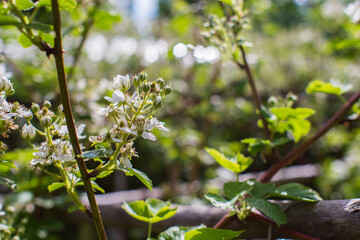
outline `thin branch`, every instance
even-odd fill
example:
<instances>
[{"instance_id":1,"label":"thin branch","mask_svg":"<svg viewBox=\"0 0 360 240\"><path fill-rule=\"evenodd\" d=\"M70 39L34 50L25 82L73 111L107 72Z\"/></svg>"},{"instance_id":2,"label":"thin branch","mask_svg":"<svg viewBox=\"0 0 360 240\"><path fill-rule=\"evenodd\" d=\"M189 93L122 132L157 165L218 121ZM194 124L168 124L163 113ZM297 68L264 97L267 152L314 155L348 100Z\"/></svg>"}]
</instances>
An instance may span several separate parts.
<instances>
[{"instance_id":1,"label":"thin branch","mask_svg":"<svg viewBox=\"0 0 360 240\"><path fill-rule=\"evenodd\" d=\"M325 124L315 133L315 135L300 145L292 151L279 160L281 161L276 163L257 180L263 182L269 182L274 175L281 169L293 162L297 157L303 153L308 149L321 137L326 133L333 127L342 120L345 115L351 108L360 98L360 91L351 97L345 105Z\"/></svg>"},{"instance_id":2,"label":"thin branch","mask_svg":"<svg viewBox=\"0 0 360 240\"><path fill-rule=\"evenodd\" d=\"M56 36L55 39L55 45L53 53L55 59L61 96L64 112L72 146L74 151L76 160L84 183L84 187L87 194L91 210L91 215L93 219L99 239L106 240L107 238L94 194L85 163L83 158L79 157L81 150L77 135L71 108L64 66L62 45L61 30L61 23L59 6L57 0L52 0L52 7L53 23Z\"/></svg>"},{"instance_id":3,"label":"thin branch","mask_svg":"<svg viewBox=\"0 0 360 240\"><path fill-rule=\"evenodd\" d=\"M243 64L238 63L238 66L246 72L247 78L251 88L252 93L259 116L263 124L264 130L268 139L272 138L271 137L271 134L269 130L267 122L262 112L261 107L261 101L260 96L257 90L253 76L249 66L247 60L245 52L242 45L240 48L242 54L243 60Z\"/></svg>"}]
</instances>

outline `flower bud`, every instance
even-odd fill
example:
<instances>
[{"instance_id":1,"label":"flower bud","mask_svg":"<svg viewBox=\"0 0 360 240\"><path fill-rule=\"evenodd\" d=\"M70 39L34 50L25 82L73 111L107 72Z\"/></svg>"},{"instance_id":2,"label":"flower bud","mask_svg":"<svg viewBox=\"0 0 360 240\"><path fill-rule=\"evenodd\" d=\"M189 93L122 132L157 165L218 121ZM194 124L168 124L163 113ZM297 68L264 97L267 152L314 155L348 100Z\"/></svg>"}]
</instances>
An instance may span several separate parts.
<instances>
[{"instance_id":1,"label":"flower bud","mask_svg":"<svg viewBox=\"0 0 360 240\"><path fill-rule=\"evenodd\" d=\"M170 94L172 90L172 88L171 87L167 85L168 86L165 86L163 90L165 94L166 95Z\"/></svg>"},{"instance_id":2,"label":"flower bud","mask_svg":"<svg viewBox=\"0 0 360 240\"><path fill-rule=\"evenodd\" d=\"M35 113L36 113L40 110L40 106L38 104L34 103L32 103L31 110Z\"/></svg>"},{"instance_id":3,"label":"flower bud","mask_svg":"<svg viewBox=\"0 0 360 240\"><path fill-rule=\"evenodd\" d=\"M120 75L116 75L118 76L114 77L114 85L115 89L120 89L120 90L125 92L126 91L130 88L130 84L129 75L124 76Z\"/></svg>"},{"instance_id":4,"label":"flower bud","mask_svg":"<svg viewBox=\"0 0 360 240\"><path fill-rule=\"evenodd\" d=\"M146 83L142 85L141 90L146 93L150 90L150 85Z\"/></svg>"},{"instance_id":5,"label":"flower bud","mask_svg":"<svg viewBox=\"0 0 360 240\"><path fill-rule=\"evenodd\" d=\"M134 76L133 79L133 83L135 86L136 87L140 86L140 81L138 77L139 76Z\"/></svg>"},{"instance_id":6,"label":"flower bud","mask_svg":"<svg viewBox=\"0 0 360 240\"><path fill-rule=\"evenodd\" d=\"M141 72L138 76L139 79L141 83L145 81L146 79L147 81L147 74L145 72Z\"/></svg>"},{"instance_id":7,"label":"flower bud","mask_svg":"<svg viewBox=\"0 0 360 240\"><path fill-rule=\"evenodd\" d=\"M62 104L58 106L58 113L62 113L63 111L63 105Z\"/></svg>"},{"instance_id":8,"label":"flower bud","mask_svg":"<svg viewBox=\"0 0 360 240\"><path fill-rule=\"evenodd\" d=\"M52 108L51 107L51 103L49 101L45 100L43 104L43 108L44 107L48 109Z\"/></svg>"},{"instance_id":9,"label":"flower bud","mask_svg":"<svg viewBox=\"0 0 360 240\"><path fill-rule=\"evenodd\" d=\"M1 77L0 80L0 91L3 92L3 91L10 95L14 93L13 87L11 82L10 81L10 80L5 77Z\"/></svg>"},{"instance_id":10,"label":"flower bud","mask_svg":"<svg viewBox=\"0 0 360 240\"><path fill-rule=\"evenodd\" d=\"M34 138L36 134L35 128L31 125L25 124L24 125L22 128L22 133L21 133L23 137L23 138L30 139Z\"/></svg>"},{"instance_id":11,"label":"flower bud","mask_svg":"<svg viewBox=\"0 0 360 240\"><path fill-rule=\"evenodd\" d=\"M163 88L165 84L165 81L161 78L160 78L156 80L156 83L160 85L160 88Z\"/></svg>"},{"instance_id":12,"label":"flower bud","mask_svg":"<svg viewBox=\"0 0 360 240\"><path fill-rule=\"evenodd\" d=\"M47 127L51 126L52 122L52 121L51 117L47 115L48 116L44 116L41 120L41 124L45 127Z\"/></svg>"},{"instance_id":13,"label":"flower bud","mask_svg":"<svg viewBox=\"0 0 360 240\"><path fill-rule=\"evenodd\" d=\"M162 98L160 95L156 97L154 104L154 106L156 109L161 107L163 103Z\"/></svg>"}]
</instances>

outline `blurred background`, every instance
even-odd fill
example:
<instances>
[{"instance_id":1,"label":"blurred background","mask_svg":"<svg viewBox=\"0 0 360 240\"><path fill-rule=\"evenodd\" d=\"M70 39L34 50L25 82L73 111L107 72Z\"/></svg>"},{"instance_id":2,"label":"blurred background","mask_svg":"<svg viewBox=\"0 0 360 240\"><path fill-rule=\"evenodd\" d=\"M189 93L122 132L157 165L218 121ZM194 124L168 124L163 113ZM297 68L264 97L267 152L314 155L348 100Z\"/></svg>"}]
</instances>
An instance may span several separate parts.
<instances>
[{"instance_id":1,"label":"blurred background","mask_svg":"<svg viewBox=\"0 0 360 240\"><path fill-rule=\"evenodd\" d=\"M215 47L208 44L201 35L202 26L209 14L223 14L217 1L193 0L121 0L98 1L78 0L78 6L73 13L63 12L63 43L71 97L77 124L86 123L86 136L98 135L112 126L93 111L106 103L103 97L111 91L114 76L147 72L150 80L161 77L174 88L161 110L156 115L171 131L167 133L156 132L157 142L152 142L141 139L136 140L136 148L140 157L133 160L134 167L148 174L154 185L167 192L167 199L179 204L208 204L202 197L208 190L221 188L215 180L232 180L232 174L220 168L212 158L202 149L206 146L226 151L246 153L246 147L239 141L249 137L263 137L263 130L258 128L255 107L245 75ZM360 42L360 1L322 0L245 0L245 9L249 9L250 28L245 30L244 37L251 45L246 51L264 105L271 96L285 97L290 91L298 97L295 107L309 107L316 110L315 116L311 117L312 126L311 135L342 106L343 102L332 96L321 94L309 95L304 92L310 80L318 79L328 82L331 78L359 90L360 82L359 54ZM47 186L53 179L28 167L33 153L17 133L6 141L12 149L5 157L16 162L17 170L1 169L2 174L9 172L21 191L14 192L2 187L3 210L12 213L14 224L25 233L26 239L92 239L88 224L65 222L66 209L70 202L61 190L49 195ZM316 189L324 199L343 199L360 197L360 131L358 121L342 121L296 161L294 165L307 165L316 167L315 178L307 179L306 184ZM52 101L55 110L60 101L54 63L35 47L23 49L17 40L18 34L17 29L1 27L0 32L0 73L7 75L13 82L16 93L8 101L18 101L30 108L32 101L40 104L45 100ZM134 178L129 178L118 172L98 183L109 192L142 188L141 182ZM271 164L258 157L247 172L257 172L267 169ZM129 230L121 239L144 239L144 232ZM44 8L36 16L42 21L51 23L51 13ZM296 145L289 143L279 148L279 153L284 154ZM88 18L92 6L97 8L96 14ZM178 186L186 186L195 183L185 191ZM83 144L89 148L90 143L87 139Z\"/></svg>"}]
</instances>

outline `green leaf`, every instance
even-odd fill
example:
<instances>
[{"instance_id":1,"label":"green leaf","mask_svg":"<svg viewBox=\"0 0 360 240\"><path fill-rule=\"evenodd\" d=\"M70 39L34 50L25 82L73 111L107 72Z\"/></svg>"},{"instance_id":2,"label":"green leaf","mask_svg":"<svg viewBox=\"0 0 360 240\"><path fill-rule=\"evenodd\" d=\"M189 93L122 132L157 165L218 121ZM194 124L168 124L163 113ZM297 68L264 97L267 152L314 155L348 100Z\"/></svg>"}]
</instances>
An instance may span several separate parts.
<instances>
[{"instance_id":1,"label":"green leaf","mask_svg":"<svg viewBox=\"0 0 360 240\"><path fill-rule=\"evenodd\" d=\"M21 25L21 22L16 18L11 15L0 15L0 26L5 26L12 25L16 26Z\"/></svg>"},{"instance_id":2,"label":"green leaf","mask_svg":"<svg viewBox=\"0 0 360 240\"><path fill-rule=\"evenodd\" d=\"M58 1L60 10L65 10L71 12L73 11L77 4L75 0L60 0ZM52 6L51 4L51 0L40 0L37 2L37 6L40 7L46 7L51 8Z\"/></svg>"},{"instance_id":3,"label":"green leaf","mask_svg":"<svg viewBox=\"0 0 360 240\"><path fill-rule=\"evenodd\" d=\"M272 219L276 222L278 226L286 223L287 222L287 218L285 214L278 205L275 204L263 199L249 197L244 199L250 206L254 207L258 210L265 214L268 217Z\"/></svg>"},{"instance_id":4,"label":"green leaf","mask_svg":"<svg viewBox=\"0 0 360 240\"><path fill-rule=\"evenodd\" d=\"M51 192L52 192L59 189L66 186L65 185L63 182L56 182L52 183L52 184L48 186L48 191Z\"/></svg>"},{"instance_id":5,"label":"green leaf","mask_svg":"<svg viewBox=\"0 0 360 240\"><path fill-rule=\"evenodd\" d=\"M34 7L34 3L30 0L15 0L15 4L18 9L21 10L26 10L30 9Z\"/></svg>"},{"instance_id":6,"label":"green leaf","mask_svg":"<svg viewBox=\"0 0 360 240\"><path fill-rule=\"evenodd\" d=\"M175 215L177 211L177 208L170 208L170 202L165 202L158 199L150 198L145 201L135 201L127 203L125 202L122 207L127 213L138 220L150 223L154 223L165 220Z\"/></svg>"},{"instance_id":7,"label":"green leaf","mask_svg":"<svg viewBox=\"0 0 360 240\"><path fill-rule=\"evenodd\" d=\"M18 38L19 42L22 46L23 48L27 48L33 45L33 43L31 41L25 34L21 33Z\"/></svg>"},{"instance_id":8,"label":"green leaf","mask_svg":"<svg viewBox=\"0 0 360 240\"><path fill-rule=\"evenodd\" d=\"M295 142L299 141L301 137L307 135L311 128L311 122L305 119L311 116L316 113L313 109L307 108L298 108L282 107L277 108L271 108L270 110L276 118L275 122L272 123L275 132L283 133L289 130L292 134Z\"/></svg>"},{"instance_id":9,"label":"green leaf","mask_svg":"<svg viewBox=\"0 0 360 240\"><path fill-rule=\"evenodd\" d=\"M248 144L248 148L247 149L249 153L253 156L257 155L259 152L267 149L271 146L271 142L268 140L261 139L257 138L246 138L241 141L241 143L246 144Z\"/></svg>"},{"instance_id":10,"label":"green leaf","mask_svg":"<svg viewBox=\"0 0 360 240\"><path fill-rule=\"evenodd\" d=\"M152 190L153 186L152 182L148 176L146 174L139 170L134 168L128 168L127 170L133 175L135 175L148 189Z\"/></svg>"},{"instance_id":11,"label":"green leaf","mask_svg":"<svg viewBox=\"0 0 360 240\"><path fill-rule=\"evenodd\" d=\"M96 10L96 12L94 18L94 24L98 29L103 30L111 30L112 27L114 23L117 23L121 21L121 17L118 13L114 12L111 12L103 10Z\"/></svg>"},{"instance_id":12,"label":"green leaf","mask_svg":"<svg viewBox=\"0 0 360 240\"><path fill-rule=\"evenodd\" d=\"M185 236L185 233L195 229L205 228L206 226L202 224L202 225L191 227L174 226L169 228L163 232L158 235L158 240L183 240Z\"/></svg>"},{"instance_id":13,"label":"green leaf","mask_svg":"<svg viewBox=\"0 0 360 240\"><path fill-rule=\"evenodd\" d=\"M285 184L278 187L268 194L266 198L274 198L272 197L281 198L295 200L310 202L314 202L321 201L322 199L318 193L312 189L301 184L297 183L287 183L289 184Z\"/></svg>"},{"instance_id":14,"label":"green leaf","mask_svg":"<svg viewBox=\"0 0 360 240\"><path fill-rule=\"evenodd\" d=\"M101 187L94 181L91 181L91 184L93 188L93 189L96 191L94 192L99 191L104 194L105 192L105 190Z\"/></svg>"},{"instance_id":15,"label":"green leaf","mask_svg":"<svg viewBox=\"0 0 360 240\"><path fill-rule=\"evenodd\" d=\"M0 160L0 174L5 174L11 171L11 169L16 169L16 167L14 163L10 161L6 160Z\"/></svg>"},{"instance_id":16,"label":"green leaf","mask_svg":"<svg viewBox=\"0 0 360 240\"><path fill-rule=\"evenodd\" d=\"M308 108L297 108L283 107L280 107L276 108L270 108L270 111L280 120L287 120L291 118L305 119L315 114L315 110Z\"/></svg>"},{"instance_id":17,"label":"green leaf","mask_svg":"<svg viewBox=\"0 0 360 240\"><path fill-rule=\"evenodd\" d=\"M52 29L52 25L35 22L33 22L27 25L26 26L36 30L43 31L41 32L47 33L51 32L53 28Z\"/></svg>"},{"instance_id":18,"label":"green leaf","mask_svg":"<svg viewBox=\"0 0 360 240\"><path fill-rule=\"evenodd\" d=\"M220 1L230 5L231 6L233 6L233 4L232 0L220 0Z\"/></svg>"},{"instance_id":19,"label":"green leaf","mask_svg":"<svg viewBox=\"0 0 360 240\"><path fill-rule=\"evenodd\" d=\"M113 173L113 171L106 171L102 172L98 175L97 174L96 178L104 178Z\"/></svg>"},{"instance_id":20,"label":"green leaf","mask_svg":"<svg viewBox=\"0 0 360 240\"><path fill-rule=\"evenodd\" d=\"M308 94L312 94L318 92L320 92L328 94L333 94L339 96L346 92L350 90L350 85L343 85L339 83L326 83L320 80L312 80L308 85L306 89L306 91Z\"/></svg>"},{"instance_id":21,"label":"green leaf","mask_svg":"<svg viewBox=\"0 0 360 240\"><path fill-rule=\"evenodd\" d=\"M100 148L98 149L96 149L88 151L82 153L81 156L82 157L86 159L103 158L109 158L114 152L114 151L110 149Z\"/></svg>"},{"instance_id":22,"label":"green leaf","mask_svg":"<svg viewBox=\"0 0 360 240\"><path fill-rule=\"evenodd\" d=\"M78 206L77 205L73 205L71 206L67 209L68 214L69 213L71 213L77 210L79 210Z\"/></svg>"},{"instance_id":23,"label":"green leaf","mask_svg":"<svg viewBox=\"0 0 360 240\"><path fill-rule=\"evenodd\" d=\"M237 153L236 157L230 159L215 149L211 148L205 148L205 149L216 161L219 165L237 174L241 173L243 171L250 166L253 161L252 159L244 156L240 153Z\"/></svg>"},{"instance_id":24,"label":"green leaf","mask_svg":"<svg viewBox=\"0 0 360 240\"><path fill-rule=\"evenodd\" d=\"M224 184L223 188L225 196L229 199L232 199L237 196L242 196L249 191L254 187L246 182L228 182Z\"/></svg>"},{"instance_id":25,"label":"green leaf","mask_svg":"<svg viewBox=\"0 0 360 240\"><path fill-rule=\"evenodd\" d=\"M240 235L243 231L236 231L220 229L206 228L201 228L203 229L198 229L185 233L185 240L230 240Z\"/></svg>"},{"instance_id":26,"label":"green leaf","mask_svg":"<svg viewBox=\"0 0 360 240\"><path fill-rule=\"evenodd\" d=\"M211 202L211 204L215 206L224 210L235 210L235 205L239 197L235 197L231 200L230 201L214 193L207 193L205 196L205 198Z\"/></svg>"},{"instance_id":27,"label":"green leaf","mask_svg":"<svg viewBox=\"0 0 360 240\"><path fill-rule=\"evenodd\" d=\"M273 140L271 143L271 147L276 147L284 144L289 142L289 139L284 137L280 138L278 138Z\"/></svg>"},{"instance_id":28,"label":"green leaf","mask_svg":"<svg viewBox=\"0 0 360 240\"><path fill-rule=\"evenodd\" d=\"M275 184L273 183L264 183L258 182L254 179L250 179L244 182L253 188L249 191L249 193L250 195L256 198L261 198L266 195L270 192L272 192L275 187Z\"/></svg>"},{"instance_id":29,"label":"green leaf","mask_svg":"<svg viewBox=\"0 0 360 240\"><path fill-rule=\"evenodd\" d=\"M42 39L52 47L54 47L54 45L55 39L53 35L45 33L39 31L39 34Z\"/></svg>"}]
</instances>

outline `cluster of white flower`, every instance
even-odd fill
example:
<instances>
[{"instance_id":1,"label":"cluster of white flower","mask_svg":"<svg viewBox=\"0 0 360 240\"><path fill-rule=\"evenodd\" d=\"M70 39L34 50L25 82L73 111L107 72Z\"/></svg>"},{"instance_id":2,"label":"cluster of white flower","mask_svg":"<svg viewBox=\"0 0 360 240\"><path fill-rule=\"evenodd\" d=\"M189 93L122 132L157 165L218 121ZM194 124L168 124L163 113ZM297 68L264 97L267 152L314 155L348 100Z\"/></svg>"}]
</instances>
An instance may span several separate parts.
<instances>
[{"instance_id":1,"label":"cluster of white flower","mask_svg":"<svg viewBox=\"0 0 360 240\"><path fill-rule=\"evenodd\" d=\"M43 130L38 129L33 126L28 119L28 124L24 124L22 131L22 136L29 140L34 138L37 133L45 137L45 141L41 143L39 147L34 145L34 157L30 164L35 167L40 165L42 166L54 164L54 161L58 161L71 164L75 162L73 149L70 140L69 133L67 128L64 115L60 106L58 114L56 114L50 110L51 106L51 102L45 101L42 108L37 104L33 103L32 107L31 109L41 124ZM85 128L85 124L80 124L77 128L78 139L84 139L86 136L81 135Z\"/></svg>"},{"instance_id":2,"label":"cluster of white flower","mask_svg":"<svg viewBox=\"0 0 360 240\"><path fill-rule=\"evenodd\" d=\"M107 96L103 98L110 103L105 107L97 109L98 114L110 119L115 123L107 136L111 136L110 140L104 136L90 136L89 140L94 143L107 141L112 141L124 147L120 153L120 160L124 166L131 166L130 160L132 156L137 156L135 151L132 147L132 141L140 136L145 139L155 141L157 137L151 132L155 128L164 131L169 131L162 122L152 115L162 106L164 98L171 92L171 87L165 84L164 80L160 78L155 81L149 82L146 73L142 73L133 77L131 82L129 75L123 76L118 74L114 79L114 90L111 97Z\"/></svg>"},{"instance_id":3,"label":"cluster of white flower","mask_svg":"<svg viewBox=\"0 0 360 240\"><path fill-rule=\"evenodd\" d=\"M1 120L0 130L1 136L8 139L10 131L18 128L18 125L14 121L15 118L22 118L31 119L32 115L31 111L27 109L23 106L18 103L19 102L10 103L6 100L7 96L14 94L13 86L10 80L3 76L0 79L0 122ZM6 145L2 142L0 142L0 151L3 152L6 150Z\"/></svg>"}]
</instances>

